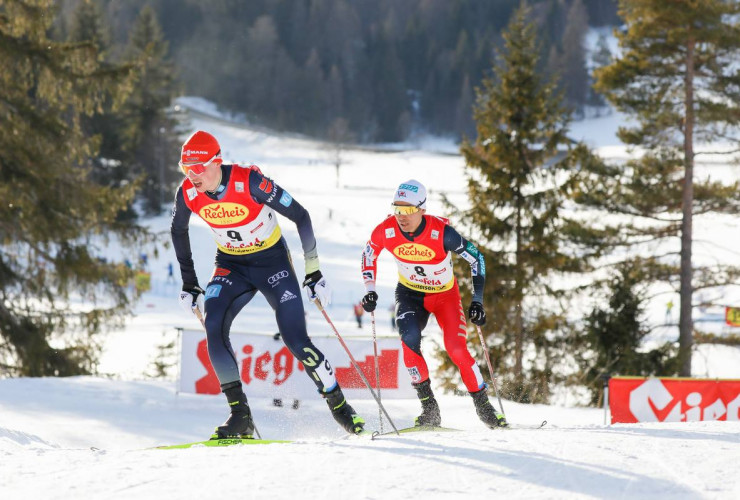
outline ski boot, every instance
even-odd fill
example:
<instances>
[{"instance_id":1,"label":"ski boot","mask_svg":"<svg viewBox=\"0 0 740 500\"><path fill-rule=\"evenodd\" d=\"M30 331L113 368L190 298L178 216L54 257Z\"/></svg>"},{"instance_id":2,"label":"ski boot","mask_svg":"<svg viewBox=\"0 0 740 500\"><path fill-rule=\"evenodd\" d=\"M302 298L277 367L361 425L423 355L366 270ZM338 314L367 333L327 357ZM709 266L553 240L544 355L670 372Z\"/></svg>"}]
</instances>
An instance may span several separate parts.
<instances>
[{"instance_id":1,"label":"ski boot","mask_svg":"<svg viewBox=\"0 0 740 500\"><path fill-rule=\"evenodd\" d=\"M211 439L225 439L230 438L253 439L254 430L255 428L250 409L248 405L247 399L240 386L224 391L231 408L231 413L225 423L215 429Z\"/></svg>"},{"instance_id":2,"label":"ski boot","mask_svg":"<svg viewBox=\"0 0 740 500\"><path fill-rule=\"evenodd\" d=\"M436 427L441 425L441 416L439 407L431 388L429 379L413 386L422 405L422 414L415 418L415 427Z\"/></svg>"},{"instance_id":3,"label":"ski boot","mask_svg":"<svg viewBox=\"0 0 740 500\"><path fill-rule=\"evenodd\" d=\"M321 395L325 398L330 409L333 417L338 424L350 434L360 434L363 430L365 422L363 418L356 414L353 408L347 402L338 383L334 389Z\"/></svg>"},{"instance_id":4,"label":"ski boot","mask_svg":"<svg viewBox=\"0 0 740 500\"><path fill-rule=\"evenodd\" d=\"M481 421L491 428L502 427L507 427L508 425L504 416L504 415L495 410L488 398L485 387L477 392L470 392L475 405L476 412Z\"/></svg>"}]
</instances>

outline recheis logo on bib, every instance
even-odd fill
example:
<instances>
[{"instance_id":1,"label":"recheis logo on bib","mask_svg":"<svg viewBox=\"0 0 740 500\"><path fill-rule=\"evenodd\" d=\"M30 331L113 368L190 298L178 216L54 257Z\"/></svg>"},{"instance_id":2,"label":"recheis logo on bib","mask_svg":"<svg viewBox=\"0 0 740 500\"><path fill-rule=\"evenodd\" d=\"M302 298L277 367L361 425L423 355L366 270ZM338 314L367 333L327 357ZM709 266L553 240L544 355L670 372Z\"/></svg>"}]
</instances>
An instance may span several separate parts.
<instances>
[{"instance_id":1,"label":"recheis logo on bib","mask_svg":"<svg viewBox=\"0 0 740 500\"><path fill-rule=\"evenodd\" d=\"M393 254L401 259L409 261L428 261L434 259L436 254L433 250L423 245L414 243L410 243L408 244L404 244L397 247L393 250Z\"/></svg>"},{"instance_id":2,"label":"recheis logo on bib","mask_svg":"<svg viewBox=\"0 0 740 500\"><path fill-rule=\"evenodd\" d=\"M249 211L245 206L234 203L227 202L225 203L211 204L204 207L199 211L199 216L207 222L218 225L228 225L240 222L247 218Z\"/></svg>"}]
</instances>

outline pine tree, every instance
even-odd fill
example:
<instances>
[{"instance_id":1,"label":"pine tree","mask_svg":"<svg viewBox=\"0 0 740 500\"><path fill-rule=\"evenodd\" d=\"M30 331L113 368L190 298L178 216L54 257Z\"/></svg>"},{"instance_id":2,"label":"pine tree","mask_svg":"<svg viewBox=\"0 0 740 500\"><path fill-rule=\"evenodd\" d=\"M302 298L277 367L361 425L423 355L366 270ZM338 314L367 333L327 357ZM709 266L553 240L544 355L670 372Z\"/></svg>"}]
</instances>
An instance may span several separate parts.
<instances>
[{"instance_id":1,"label":"pine tree","mask_svg":"<svg viewBox=\"0 0 740 500\"><path fill-rule=\"evenodd\" d=\"M614 275L607 280L603 300L609 307L604 307L599 304L585 317L583 332L578 332L572 343L582 370L581 385L585 385L591 392L591 403L600 406L603 400L603 378L615 375L646 376L674 376L678 369L678 361L676 349L670 341L646 351L642 340L650 333L650 327L646 324L645 309L648 299L648 285L650 281L643 275L647 267L638 259L617 266Z\"/></svg>"},{"instance_id":2,"label":"pine tree","mask_svg":"<svg viewBox=\"0 0 740 500\"><path fill-rule=\"evenodd\" d=\"M597 42L595 50L592 55L591 60L591 68L596 69L609 65L612 60L612 55L608 45L607 39L604 33L600 33ZM598 114L601 115L601 108L608 109L604 97L593 89L593 72L590 72L588 79L589 85L587 104L594 107L599 108Z\"/></svg>"},{"instance_id":3,"label":"pine tree","mask_svg":"<svg viewBox=\"0 0 740 500\"><path fill-rule=\"evenodd\" d=\"M109 48L110 40L110 35L104 22L102 12L98 3L93 0L82 0L78 5L74 12L70 37L70 41L77 42L89 42L96 48L101 57L104 56L104 52Z\"/></svg>"},{"instance_id":4,"label":"pine tree","mask_svg":"<svg viewBox=\"0 0 740 500\"><path fill-rule=\"evenodd\" d=\"M626 168L610 169L609 175L600 177L584 197L589 203L615 213L633 216L634 222L625 226L622 232L655 256L656 270L649 274L657 280L666 280L675 285L677 278L680 295L679 338L682 376L691 376L691 352L693 341L692 296L694 288L730 283L740 278L740 269L727 267L696 267L692 259L693 220L695 215L714 213L736 213L740 207L740 187L737 183L730 186L708 179L695 179L696 142L710 143L727 136L727 131L740 123L740 75L736 63L740 54L740 3L726 0L620 0L620 14L627 28L617 33L622 53L613 63L596 71L597 87L618 109L633 117L637 125L619 130L619 137L625 143L642 151L641 158L627 163ZM674 253L680 243L680 254ZM679 244L671 246L670 239ZM663 248L656 245L665 241Z\"/></svg>"},{"instance_id":5,"label":"pine tree","mask_svg":"<svg viewBox=\"0 0 740 500\"><path fill-rule=\"evenodd\" d=\"M572 146L566 137L568 114L562 104L562 96L554 91L556 83L545 81L537 72L539 53L535 25L527 22L530 9L523 3L513 16L504 34L505 48L493 70L495 78L483 80L483 90L479 89L474 115L478 135L474 143L465 140L461 148L468 168L468 195L473 208L464 213L464 221L470 224L486 258L486 277L485 306L490 318L484 329L485 336L492 339L504 339L504 343L494 348L492 358L499 360L498 370L513 373L513 383L504 391L510 397L524 401L545 401L549 395L548 385L566 320L559 303L565 293L552 285L551 280L556 274L580 271L588 260L568 253L563 240L571 224L561 212L576 179L573 167L584 150L580 145ZM536 360L525 367L524 354L535 351ZM513 360L513 367L501 362L501 356Z\"/></svg>"},{"instance_id":6,"label":"pine tree","mask_svg":"<svg viewBox=\"0 0 740 500\"><path fill-rule=\"evenodd\" d=\"M582 0L573 0L568 11L567 22L562 40L563 56L562 74L565 81L565 102L573 111L580 111L585 103L588 96L589 75L586 66L586 54L584 46L584 40L588 27L588 17Z\"/></svg>"},{"instance_id":7,"label":"pine tree","mask_svg":"<svg viewBox=\"0 0 740 500\"><path fill-rule=\"evenodd\" d=\"M172 184L181 177L172 159L176 157L179 144L175 121L167 111L177 91L175 71L168 59L168 44L164 39L154 10L147 5L141 10L131 33L125 57L137 64L137 81L133 92L126 101L121 113L123 144L126 166L134 173L143 177L141 192L147 212L156 214L160 212L165 201L171 197Z\"/></svg>"},{"instance_id":8,"label":"pine tree","mask_svg":"<svg viewBox=\"0 0 740 500\"><path fill-rule=\"evenodd\" d=\"M51 0L15 1L0 0L0 126L0 196L4 201L0 206L0 370L4 375L42 376L87 373L94 370L98 351L95 335L126 312L129 301L124 286L129 276L124 266L117 263L101 249L114 237L119 245L138 243L145 234L141 228L118 220L119 210L127 205L133 194L133 186L112 188L100 186L90 180L87 160L95 154L94 145L81 131L80 118L99 110L107 97L120 102L130 87L130 68L101 65L98 51L92 43L59 43L46 38L53 20L54 4Z\"/></svg>"}]
</instances>

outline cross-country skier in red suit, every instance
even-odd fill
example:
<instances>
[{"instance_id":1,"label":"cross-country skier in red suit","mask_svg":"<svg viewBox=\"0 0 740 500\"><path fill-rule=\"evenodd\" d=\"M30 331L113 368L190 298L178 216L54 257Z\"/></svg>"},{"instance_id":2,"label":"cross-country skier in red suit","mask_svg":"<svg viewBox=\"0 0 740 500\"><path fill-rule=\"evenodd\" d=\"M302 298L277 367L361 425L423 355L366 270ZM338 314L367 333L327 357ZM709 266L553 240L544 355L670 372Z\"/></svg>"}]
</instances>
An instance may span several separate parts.
<instances>
[{"instance_id":1,"label":"cross-country skier in red suit","mask_svg":"<svg viewBox=\"0 0 740 500\"><path fill-rule=\"evenodd\" d=\"M229 332L233 320L242 308L260 291L274 310L281 336L291 353L303 363L307 373L327 402L335 420L349 433L362 432L364 421L346 401L329 362L308 337L300 288L276 215L281 214L296 224L303 248L306 274L303 284L310 299L327 306L330 298L328 286L320 271L316 243L309 214L290 194L264 175L256 166L223 165L218 141L208 132L197 131L182 145L180 166L186 176L176 194L171 227L172 240L180 267L183 283L180 301L187 311L192 311L198 306L204 312L209 357L231 409L230 416L224 424L216 428L214 439L230 437L252 437L254 424L240 378L238 364L229 339ZM188 229L191 213L197 214L210 226L217 244L214 272L205 290L199 286L193 263Z\"/></svg>"},{"instance_id":2,"label":"cross-country skier in red suit","mask_svg":"<svg viewBox=\"0 0 740 500\"><path fill-rule=\"evenodd\" d=\"M374 229L363 253L362 272L367 292L362 301L365 311L372 312L376 308L378 297L375 287L378 254L385 248L393 255L397 263L399 279L395 294L396 310L396 322L402 342L404 362L422 406L422 413L415 421L415 426L439 426L441 422L440 409L431 389L428 368L421 351L421 337L430 315L434 314L443 333L445 349L460 372L463 382L473 399L477 415L490 428L507 425L505 419L490 403L480 371L466 344L466 320L452 265L451 252L456 252L471 265L474 293L467 315L474 324L483 325L487 317L482 306L485 275L485 264L483 256L474 245L461 236L448 223L447 219L426 214L426 189L419 181L410 180L401 184L395 193L392 205L393 213Z\"/></svg>"}]
</instances>

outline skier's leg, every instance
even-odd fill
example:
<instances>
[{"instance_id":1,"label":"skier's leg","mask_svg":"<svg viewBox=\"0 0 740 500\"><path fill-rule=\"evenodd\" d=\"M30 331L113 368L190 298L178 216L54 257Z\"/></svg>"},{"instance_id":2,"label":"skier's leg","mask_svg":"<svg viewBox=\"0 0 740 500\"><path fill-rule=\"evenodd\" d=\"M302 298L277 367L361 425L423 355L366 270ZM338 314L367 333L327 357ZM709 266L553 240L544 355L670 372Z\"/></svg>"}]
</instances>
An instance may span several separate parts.
<instances>
[{"instance_id":1,"label":"skier's leg","mask_svg":"<svg viewBox=\"0 0 740 500\"><path fill-rule=\"evenodd\" d=\"M256 289L233 269L225 266L218 266L206 289L205 314L205 323L209 356L230 408L230 414L226 422L217 428L212 438L216 439L220 438L239 437L251 438L254 432L254 425L246 396L243 391L236 358L230 341L229 334L233 320L238 313L255 295Z\"/></svg>"},{"instance_id":2,"label":"skier's leg","mask_svg":"<svg viewBox=\"0 0 740 500\"><path fill-rule=\"evenodd\" d=\"M435 316L439 325L442 330L445 348L450 358L460 371L462 380L468 391L474 392L484 388L485 384L478 366L468 349L466 340L467 336L466 321L457 285L451 289L440 294L428 294L425 300L425 305Z\"/></svg>"},{"instance_id":3,"label":"skier's leg","mask_svg":"<svg viewBox=\"0 0 740 500\"><path fill-rule=\"evenodd\" d=\"M400 285L396 288L396 323L402 343L404 365L407 369L413 384L419 384L429 379L429 370L421 352L421 345L422 331L428 322L429 312L423 307L424 293L416 292Z\"/></svg>"},{"instance_id":4,"label":"skier's leg","mask_svg":"<svg viewBox=\"0 0 740 500\"><path fill-rule=\"evenodd\" d=\"M209 357L222 387L226 384L240 380L238 363L231 344L229 334L232 322L238 313L256 294L256 288L241 277L232 269L223 266L217 267L213 277L206 288L205 313L204 321L206 330Z\"/></svg>"},{"instance_id":5,"label":"skier's leg","mask_svg":"<svg viewBox=\"0 0 740 500\"><path fill-rule=\"evenodd\" d=\"M411 377L413 386L422 405L422 412L415 420L415 426L439 426L441 422L440 409L432 391L428 367L421 352L421 333L428 321L429 313L423 306L424 294L419 292L412 291L400 285L396 289L396 323L402 343L404 363Z\"/></svg>"},{"instance_id":6,"label":"skier's leg","mask_svg":"<svg viewBox=\"0 0 740 500\"><path fill-rule=\"evenodd\" d=\"M478 417L488 426L492 428L507 425L503 415L497 412L489 400L486 390L487 386L483 380L479 367L468 349L466 340L467 336L466 320L462 305L457 284L451 290L438 294L430 294L424 304L435 314L443 334L445 347L451 359L460 371L462 380L472 397Z\"/></svg>"},{"instance_id":7,"label":"skier's leg","mask_svg":"<svg viewBox=\"0 0 740 500\"><path fill-rule=\"evenodd\" d=\"M292 267L286 257L286 265L263 269L264 279L256 281L260 289L274 310L279 331L284 342L293 355L303 364L307 373L316 386L319 393L325 398L334 418L347 432L354 433L361 432L365 422L346 401L338 383L331 365L324 355L312 342L308 336L300 287ZM286 272L279 280L268 285L267 278L282 270Z\"/></svg>"}]
</instances>

